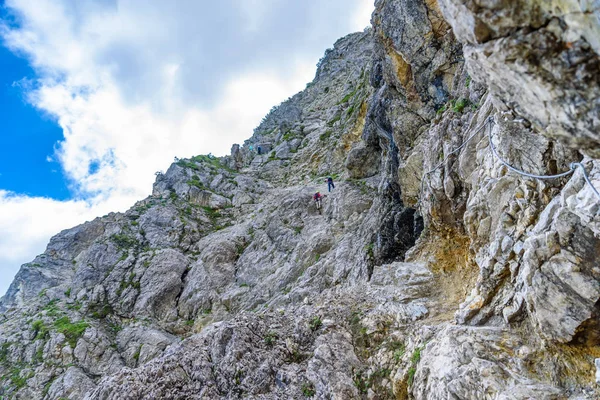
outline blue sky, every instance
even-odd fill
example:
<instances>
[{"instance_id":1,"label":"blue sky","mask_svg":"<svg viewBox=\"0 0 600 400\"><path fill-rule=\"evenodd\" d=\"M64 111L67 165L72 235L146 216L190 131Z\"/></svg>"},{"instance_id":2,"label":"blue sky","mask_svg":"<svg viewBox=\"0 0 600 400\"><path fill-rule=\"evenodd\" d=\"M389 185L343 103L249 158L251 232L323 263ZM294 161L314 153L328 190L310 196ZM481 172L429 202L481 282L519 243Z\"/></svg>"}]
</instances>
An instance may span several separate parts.
<instances>
[{"instance_id":1,"label":"blue sky","mask_svg":"<svg viewBox=\"0 0 600 400\"><path fill-rule=\"evenodd\" d=\"M160 0L4 0L0 4L0 111L2 142L0 153L0 295L4 293L21 265L43 252L50 237L58 232L112 211L123 211L150 194L155 172L167 169L174 158L210 153L221 155L228 154L232 144L243 142L272 107L304 88L314 76L317 61L338 38L367 27L373 7L373 0L222 0L179 0L175 2Z\"/></svg>"},{"instance_id":2,"label":"blue sky","mask_svg":"<svg viewBox=\"0 0 600 400\"><path fill-rule=\"evenodd\" d=\"M71 196L67 183L60 164L56 160L51 161L56 143L62 139L62 130L53 117L36 109L26 101L22 86L28 80L34 79L36 75L24 58L19 57L10 51L3 45L0 49L0 63L2 70L0 77L0 121L2 121L2 146L0 146L0 188L29 196L44 196L59 200L65 200Z\"/></svg>"}]
</instances>

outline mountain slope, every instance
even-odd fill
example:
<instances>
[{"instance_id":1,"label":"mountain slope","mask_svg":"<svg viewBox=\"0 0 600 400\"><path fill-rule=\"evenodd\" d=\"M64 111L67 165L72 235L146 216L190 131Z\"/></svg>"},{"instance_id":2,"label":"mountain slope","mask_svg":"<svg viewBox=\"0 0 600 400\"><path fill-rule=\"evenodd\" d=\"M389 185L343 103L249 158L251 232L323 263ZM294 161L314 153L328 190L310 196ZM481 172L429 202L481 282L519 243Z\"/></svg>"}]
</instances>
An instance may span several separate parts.
<instances>
[{"instance_id":1,"label":"mountain slope","mask_svg":"<svg viewBox=\"0 0 600 400\"><path fill-rule=\"evenodd\" d=\"M155 180L153 194L123 214L111 214L56 235L44 253L22 268L0 305L0 369L3 385L0 395L10 398L86 398L90 399L155 398L372 398L462 399L597 398L594 359L600 356L598 307L600 278L595 258L599 248L598 199L583 177L584 168L594 184L598 177L594 127L598 120L598 10L569 1L552 7L523 0L505 5L446 0L434 1L377 0L372 29L340 39L319 64L315 79L306 89L272 110L243 146L234 145L229 157L200 156L177 161ZM516 168L538 175L550 175L573 168L571 161L583 162L571 176L550 180L527 177L509 170L499 156ZM323 210L317 210L311 199L315 191L327 192L326 176L334 176L337 187L325 197Z\"/></svg>"}]
</instances>

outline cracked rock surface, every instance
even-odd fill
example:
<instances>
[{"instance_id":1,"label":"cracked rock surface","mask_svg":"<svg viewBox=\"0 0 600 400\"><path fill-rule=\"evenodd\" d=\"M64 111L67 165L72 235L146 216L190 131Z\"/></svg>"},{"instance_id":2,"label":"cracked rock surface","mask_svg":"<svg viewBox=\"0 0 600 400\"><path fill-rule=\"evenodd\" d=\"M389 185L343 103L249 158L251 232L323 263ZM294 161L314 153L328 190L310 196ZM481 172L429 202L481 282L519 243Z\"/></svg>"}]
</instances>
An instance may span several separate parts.
<instances>
[{"instance_id":1,"label":"cracked rock surface","mask_svg":"<svg viewBox=\"0 0 600 400\"><path fill-rule=\"evenodd\" d=\"M561 179L535 179L512 172L491 152L490 139L500 156L513 167L537 175L552 175L569 170L571 162L581 162L593 185L600 188L599 140L600 108L600 12L595 2L568 1L376 0L371 28L338 40L319 63L313 83L271 111L244 144L233 146L230 157L199 156L178 160L156 179L151 195L124 213L112 213L55 235L44 253L23 266L0 304L0 398L15 399L304 399L600 399L596 378L600 347L600 202L585 180L582 168ZM311 197L317 190L326 195L319 211ZM325 178L333 176L336 188L328 192Z\"/></svg>"}]
</instances>

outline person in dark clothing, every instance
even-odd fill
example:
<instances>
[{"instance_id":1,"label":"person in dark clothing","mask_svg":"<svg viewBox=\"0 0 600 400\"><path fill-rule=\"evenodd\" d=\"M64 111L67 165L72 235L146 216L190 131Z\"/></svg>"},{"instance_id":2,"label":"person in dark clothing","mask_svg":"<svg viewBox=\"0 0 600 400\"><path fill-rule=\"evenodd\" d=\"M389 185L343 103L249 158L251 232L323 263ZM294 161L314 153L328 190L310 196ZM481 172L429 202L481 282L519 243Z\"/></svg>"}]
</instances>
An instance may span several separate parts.
<instances>
[{"instance_id":1,"label":"person in dark clothing","mask_svg":"<svg viewBox=\"0 0 600 400\"><path fill-rule=\"evenodd\" d=\"M327 181L328 187L328 191L331 192L331 190L335 188L334 182L332 177L328 177L326 183Z\"/></svg>"},{"instance_id":2,"label":"person in dark clothing","mask_svg":"<svg viewBox=\"0 0 600 400\"><path fill-rule=\"evenodd\" d=\"M262 151L262 150L261 146L257 146L257 154L260 155L261 155Z\"/></svg>"}]
</instances>

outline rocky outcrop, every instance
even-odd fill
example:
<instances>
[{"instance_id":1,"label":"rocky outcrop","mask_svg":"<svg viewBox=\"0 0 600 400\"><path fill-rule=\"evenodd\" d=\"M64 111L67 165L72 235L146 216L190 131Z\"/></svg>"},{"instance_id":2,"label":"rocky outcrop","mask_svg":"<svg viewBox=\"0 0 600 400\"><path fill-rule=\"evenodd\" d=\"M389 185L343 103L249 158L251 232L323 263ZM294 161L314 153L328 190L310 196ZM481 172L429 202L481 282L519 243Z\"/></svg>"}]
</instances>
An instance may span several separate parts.
<instances>
[{"instance_id":1,"label":"rocky outcrop","mask_svg":"<svg viewBox=\"0 0 600 400\"><path fill-rule=\"evenodd\" d=\"M597 133L598 118L598 11L591 3L499 2L377 0L371 29L340 39L318 64L315 79L306 89L271 110L244 145L234 145L229 157L198 156L177 161L154 183L153 194L122 214L111 214L56 235L44 253L23 266L0 305L0 396L19 399L223 398L444 399L594 399L600 396L595 381L600 335L600 271L597 266L600 201L585 180L583 171L598 186ZM554 175L582 163L573 173L554 180L528 177L510 170L499 157L514 168L536 175ZM311 201L316 190L326 194L320 211ZM328 193L325 178L333 177L337 187Z\"/></svg>"}]
</instances>

